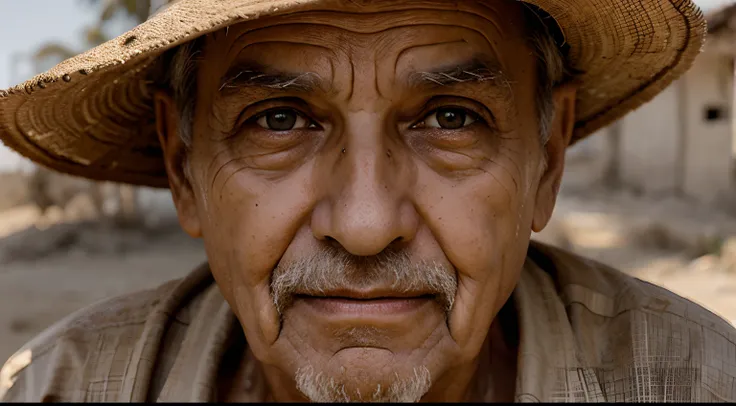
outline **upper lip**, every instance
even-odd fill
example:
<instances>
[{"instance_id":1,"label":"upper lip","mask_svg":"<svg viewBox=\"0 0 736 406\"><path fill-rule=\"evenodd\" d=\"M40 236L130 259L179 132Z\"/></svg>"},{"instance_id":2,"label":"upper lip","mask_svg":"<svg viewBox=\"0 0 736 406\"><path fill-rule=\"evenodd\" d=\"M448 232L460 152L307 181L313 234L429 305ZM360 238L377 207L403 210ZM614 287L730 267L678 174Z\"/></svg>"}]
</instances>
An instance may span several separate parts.
<instances>
[{"instance_id":1,"label":"upper lip","mask_svg":"<svg viewBox=\"0 0 736 406\"><path fill-rule=\"evenodd\" d=\"M424 296L430 296L434 293L426 291L405 291L390 289L367 289L363 290L357 289L334 289L329 291L319 292L297 292L298 296L305 296L331 298L342 298L360 300L382 299L403 298L416 298Z\"/></svg>"}]
</instances>

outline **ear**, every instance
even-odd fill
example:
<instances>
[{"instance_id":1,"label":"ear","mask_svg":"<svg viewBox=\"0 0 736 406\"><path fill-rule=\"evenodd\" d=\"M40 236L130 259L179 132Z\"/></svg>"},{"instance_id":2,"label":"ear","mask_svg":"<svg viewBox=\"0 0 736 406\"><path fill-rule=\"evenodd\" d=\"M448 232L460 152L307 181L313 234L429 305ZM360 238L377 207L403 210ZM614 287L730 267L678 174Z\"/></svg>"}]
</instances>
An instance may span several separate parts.
<instances>
[{"instance_id":1,"label":"ear","mask_svg":"<svg viewBox=\"0 0 736 406\"><path fill-rule=\"evenodd\" d=\"M551 217L553 212L563 175L566 149L570 142L574 130L575 120L576 87L570 83L557 87L554 91L553 96L555 107L555 114L548 141L543 150L546 155L546 164L537 191L532 226L533 232L540 232L545 228Z\"/></svg>"},{"instance_id":2,"label":"ear","mask_svg":"<svg viewBox=\"0 0 736 406\"><path fill-rule=\"evenodd\" d=\"M201 224L199 219L195 196L193 190L189 168L189 151L179 135L179 120L175 103L169 94L163 91L157 91L154 96L157 134L162 148L170 188L180 224L184 231L192 237L197 238L201 237Z\"/></svg>"}]
</instances>

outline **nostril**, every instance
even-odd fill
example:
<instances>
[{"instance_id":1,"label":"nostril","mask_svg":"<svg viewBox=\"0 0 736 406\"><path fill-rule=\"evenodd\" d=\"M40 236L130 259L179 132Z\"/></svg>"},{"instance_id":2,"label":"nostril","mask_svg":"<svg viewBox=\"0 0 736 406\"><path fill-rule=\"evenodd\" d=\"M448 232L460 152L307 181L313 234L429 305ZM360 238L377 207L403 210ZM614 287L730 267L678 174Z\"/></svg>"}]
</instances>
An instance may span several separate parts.
<instances>
[{"instance_id":1,"label":"nostril","mask_svg":"<svg viewBox=\"0 0 736 406\"><path fill-rule=\"evenodd\" d=\"M329 244L334 247L342 247L342 246L338 240L333 237L329 236L324 236L324 240ZM401 236L396 238L392 241L390 245L396 245L401 243L405 241L404 237Z\"/></svg>"},{"instance_id":2,"label":"nostril","mask_svg":"<svg viewBox=\"0 0 736 406\"><path fill-rule=\"evenodd\" d=\"M336 239L330 236L325 236L324 238L327 243L334 247L340 247L341 245Z\"/></svg>"}]
</instances>

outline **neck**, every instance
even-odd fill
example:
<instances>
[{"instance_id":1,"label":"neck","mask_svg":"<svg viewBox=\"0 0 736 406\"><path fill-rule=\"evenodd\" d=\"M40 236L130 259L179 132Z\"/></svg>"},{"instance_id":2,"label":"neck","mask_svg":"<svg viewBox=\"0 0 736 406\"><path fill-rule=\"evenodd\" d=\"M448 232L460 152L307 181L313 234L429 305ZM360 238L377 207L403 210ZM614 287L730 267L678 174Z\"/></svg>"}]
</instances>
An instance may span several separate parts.
<instances>
[{"instance_id":1,"label":"neck","mask_svg":"<svg viewBox=\"0 0 736 406\"><path fill-rule=\"evenodd\" d=\"M514 400L517 370L518 330L516 314L511 298L497 316L492 325L479 355L470 363L458 366L444 373L433 385L431 390L422 398L421 402L510 402ZM230 352L234 359L241 360L228 367L221 368L221 395L219 400L230 402L258 401L273 402L302 402L307 400L296 388L293 378L277 369L258 362L244 343L238 349L240 357Z\"/></svg>"}]
</instances>

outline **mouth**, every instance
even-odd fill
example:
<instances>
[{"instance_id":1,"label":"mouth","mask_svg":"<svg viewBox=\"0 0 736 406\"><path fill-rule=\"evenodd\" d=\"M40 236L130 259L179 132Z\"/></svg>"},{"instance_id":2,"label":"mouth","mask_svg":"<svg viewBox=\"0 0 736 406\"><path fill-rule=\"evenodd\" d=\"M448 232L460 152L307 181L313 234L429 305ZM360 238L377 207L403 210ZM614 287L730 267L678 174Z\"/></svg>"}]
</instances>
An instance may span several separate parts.
<instances>
[{"instance_id":1,"label":"mouth","mask_svg":"<svg viewBox=\"0 0 736 406\"><path fill-rule=\"evenodd\" d=\"M371 316L390 315L415 311L429 303L437 301L436 295L422 292L356 291L336 291L316 294L295 294L295 300L304 302L314 309L322 313L362 316Z\"/></svg>"}]
</instances>

